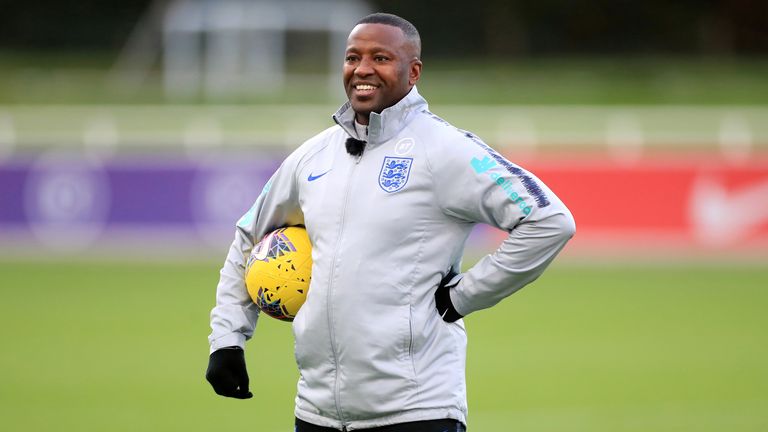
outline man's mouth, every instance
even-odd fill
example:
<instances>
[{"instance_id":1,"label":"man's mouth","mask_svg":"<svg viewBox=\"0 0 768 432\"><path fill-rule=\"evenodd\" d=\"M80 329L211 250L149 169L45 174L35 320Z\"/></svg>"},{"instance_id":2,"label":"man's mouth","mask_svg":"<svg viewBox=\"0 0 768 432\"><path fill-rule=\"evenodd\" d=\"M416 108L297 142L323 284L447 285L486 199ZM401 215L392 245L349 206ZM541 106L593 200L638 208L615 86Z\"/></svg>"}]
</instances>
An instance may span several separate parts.
<instances>
[{"instance_id":1,"label":"man's mouth","mask_svg":"<svg viewBox=\"0 0 768 432\"><path fill-rule=\"evenodd\" d=\"M374 85L370 84L357 84L353 86L353 88L357 96L371 96L375 92L378 87Z\"/></svg>"}]
</instances>

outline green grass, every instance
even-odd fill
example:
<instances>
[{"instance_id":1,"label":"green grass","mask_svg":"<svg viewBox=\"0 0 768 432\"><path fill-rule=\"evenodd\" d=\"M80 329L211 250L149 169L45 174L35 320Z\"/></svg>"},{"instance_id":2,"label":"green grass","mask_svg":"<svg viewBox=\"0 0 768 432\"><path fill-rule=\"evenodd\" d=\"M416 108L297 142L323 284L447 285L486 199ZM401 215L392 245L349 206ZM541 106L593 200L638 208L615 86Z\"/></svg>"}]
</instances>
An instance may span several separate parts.
<instances>
[{"instance_id":1,"label":"green grass","mask_svg":"<svg viewBox=\"0 0 768 432\"><path fill-rule=\"evenodd\" d=\"M430 69L426 66L422 88L432 94L431 101L438 104L550 104L558 105L581 104L614 105L619 104L684 104L699 105L748 104L763 105L768 103L768 83L764 78L768 72L768 59L706 58L664 58L640 57L601 57L521 59L502 62L476 61L451 62L439 61L434 64L435 75L429 76Z\"/></svg>"},{"instance_id":2,"label":"green grass","mask_svg":"<svg viewBox=\"0 0 768 432\"><path fill-rule=\"evenodd\" d=\"M420 87L433 104L512 104L595 104L604 105L627 104L751 105L768 105L768 57L668 57L636 56L621 57L527 58L496 60L461 57L449 59L426 58ZM0 104L54 103L73 104L137 103L142 104L162 103L166 100L161 87L162 79L157 68L150 70L139 86L126 86L114 81L113 67L117 53L34 53L0 52ZM288 84L284 90L256 93L238 92L235 96L215 101L221 103L272 104L276 103L337 105L343 101L340 71L338 94L332 98L327 90L326 66L296 64L296 59L290 59ZM202 97L192 97L188 102L196 103L205 102Z\"/></svg>"},{"instance_id":3,"label":"green grass","mask_svg":"<svg viewBox=\"0 0 768 432\"><path fill-rule=\"evenodd\" d=\"M536 283L495 307L466 318L469 336L468 373L471 432L518 431L765 431L768 427L768 345L765 338L768 330L768 269L701 266L652 266L602 269L556 265ZM271 432L290 430L296 377L289 324L264 318L246 350L254 397L246 402L216 397L203 378L207 360L208 312L213 304L218 262L206 264L70 263L0 262L0 327L4 344L0 365L0 423L4 431L157 431L252 430Z\"/></svg>"}]
</instances>

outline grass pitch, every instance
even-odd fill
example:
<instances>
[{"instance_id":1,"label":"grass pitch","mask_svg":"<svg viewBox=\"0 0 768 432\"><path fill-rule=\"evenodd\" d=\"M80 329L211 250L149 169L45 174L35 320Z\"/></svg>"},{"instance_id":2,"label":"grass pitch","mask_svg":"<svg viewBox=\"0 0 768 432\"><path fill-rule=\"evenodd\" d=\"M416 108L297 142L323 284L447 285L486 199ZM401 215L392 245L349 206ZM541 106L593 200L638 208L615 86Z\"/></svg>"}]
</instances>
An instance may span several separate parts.
<instances>
[{"instance_id":1,"label":"grass pitch","mask_svg":"<svg viewBox=\"0 0 768 432\"><path fill-rule=\"evenodd\" d=\"M491 309L467 317L469 338L468 371L470 432L532 431L765 431L768 425L768 345L764 341L768 326L768 269L700 266L576 267L555 264L538 282ZM290 431L296 378L290 325L263 317L246 351L254 399L242 401L217 397L203 379L207 360L208 313L213 304L218 261L204 264L72 263L0 262L0 327L5 347L0 362L0 425L6 431L155 431L254 430L270 432Z\"/></svg>"},{"instance_id":2,"label":"grass pitch","mask_svg":"<svg viewBox=\"0 0 768 432\"><path fill-rule=\"evenodd\" d=\"M549 57L494 60L463 57L439 59L426 55L420 85L422 92L436 106L459 104L566 105L577 104L618 105L629 104L761 105L768 103L768 60L765 56L739 57L634 56L614 57ZM86 52L25 53L0 51L0 105L30 104L155 104L167 102L160 72L154 68L127 81L120 81L115 73L115 54L106 52ZM208 102L262 104L329 104L335 107L344 101L341 82L341 52L337 72L338 93L326 90L329 81L326 65L320 66L314 61L302 64L301 58L289 58L287 84L283 90L270 86L268 91L256 92L246 89L207 101L201 91L176 102L203 103Z\"/></svg>"}]
</instances>

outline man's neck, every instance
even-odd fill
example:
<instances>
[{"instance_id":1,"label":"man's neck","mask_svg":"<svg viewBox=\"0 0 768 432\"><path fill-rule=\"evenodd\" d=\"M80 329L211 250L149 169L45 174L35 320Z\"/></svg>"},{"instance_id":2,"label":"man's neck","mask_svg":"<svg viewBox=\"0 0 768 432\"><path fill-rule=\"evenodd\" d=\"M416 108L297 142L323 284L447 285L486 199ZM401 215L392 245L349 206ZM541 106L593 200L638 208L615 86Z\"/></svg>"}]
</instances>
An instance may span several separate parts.
<instances>
[{"instance_id":1,"label":"man's neck","mask_svg":"<svg viewBox=\"0 0 768 432\"><path fill-rule=\"evenodd\" d=\"M365 141L367 141L368 137L368 126L360 123L359 121L355 120L355 129L360 140Z\"/></svg>"},{"instance_id":2,"label":"man's neck","mask_svg":"<svg viewBox=\"0 0 768 432\"><path fill-rule=\"evenodd\" d=\"M369 123L369 115L359 114L356 113L355 117L355 121L360 124L362 125L366 125L366 127Z\"/></svg>"}]
</instances>

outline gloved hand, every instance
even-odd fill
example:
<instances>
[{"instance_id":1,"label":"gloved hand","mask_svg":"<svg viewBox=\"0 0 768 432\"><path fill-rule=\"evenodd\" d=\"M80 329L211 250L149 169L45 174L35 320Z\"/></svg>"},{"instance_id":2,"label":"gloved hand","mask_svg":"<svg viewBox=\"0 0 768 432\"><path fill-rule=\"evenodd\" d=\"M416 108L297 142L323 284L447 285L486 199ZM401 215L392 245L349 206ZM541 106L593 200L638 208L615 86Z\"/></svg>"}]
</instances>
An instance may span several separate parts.
<instances>
[{"instance_id":1,"label":"gloved hand","mask_svg":"<svg viewBox=\"0 0 768 432\"><path fill-rule=\"evenodd\" d=\"M206 373L206 379L212 386L216 393L223 396L241 399L248 399L254 395L249 391L249 378L247 373L243 350L239 347L226 347L218 350L212 353L209 358L209 364Z\"/></svg>"},{"instance_id":2,"label":"gloved hand","mask_svg":"<svg viewBox=\"0 0 768 432\"><path fill-rule=\"evenodd\" d=\"M444 321L449 322L454 322L463 317L455 309L451 301L449 293L451 289L457 285L461 279L462 276L450 269L447 275L442 279L435 293L435 299L437 311Z\"/></svg>"}]
</instances>

